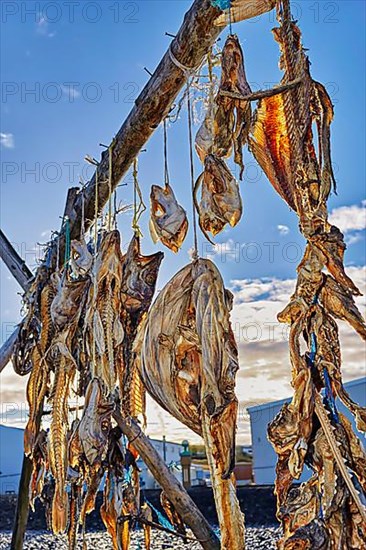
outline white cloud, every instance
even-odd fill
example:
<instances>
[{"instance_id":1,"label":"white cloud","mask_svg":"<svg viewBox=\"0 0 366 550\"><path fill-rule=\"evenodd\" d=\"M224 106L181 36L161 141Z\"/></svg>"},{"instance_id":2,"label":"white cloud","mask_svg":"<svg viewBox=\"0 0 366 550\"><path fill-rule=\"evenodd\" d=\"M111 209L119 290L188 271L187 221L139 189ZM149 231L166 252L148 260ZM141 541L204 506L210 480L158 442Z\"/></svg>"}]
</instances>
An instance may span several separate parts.
<instances>
[{"instance_id":1,"label":"white cloud","mask_svg":"<svg viewBox=\"0 0 366 550\"><path fill-rule=\"evenodd\" d=\"M0 142L3 147L11 149L14 148L15 145L14 138L13 134L9 133L0 133Z\"/></svg>"},{"instance_id":2,"label":"white cloud","mask_svg":"<svg viewBox=\"0 0 366 550\"><path fill-rule=\"evenodd\" d=\"M46 36L50 38L54 37L56 33L54 32L50 32L49 29L49 23L45 17L43 15L39 14L39 19L37 23L37 27L36 29L37 33L43 36Z\"/></svg>"},{"instance_id":3,"label":"white cloud","mask_svg":"<svg viewBox=\"0 0 366 550\"><path fill-rule=\"evenodd\" d=\"M280 235L284 236L288 234L290 231L289 227L285 225L277 225L277 229L280 234Z\"/></svg>"},{"instance_id":4,"label":"white cloud","mask_svg":"<svg viewBox=\"0 0 366 550\"><path fill-rule=\"evenodd\" d=\"M329 220L330 223L335 225L344 233L348 233L354 231L361 231L366 229L366 200L363 200L360 205L343 206L335 209L330 213Z\"/></svg>"}]
</instances>

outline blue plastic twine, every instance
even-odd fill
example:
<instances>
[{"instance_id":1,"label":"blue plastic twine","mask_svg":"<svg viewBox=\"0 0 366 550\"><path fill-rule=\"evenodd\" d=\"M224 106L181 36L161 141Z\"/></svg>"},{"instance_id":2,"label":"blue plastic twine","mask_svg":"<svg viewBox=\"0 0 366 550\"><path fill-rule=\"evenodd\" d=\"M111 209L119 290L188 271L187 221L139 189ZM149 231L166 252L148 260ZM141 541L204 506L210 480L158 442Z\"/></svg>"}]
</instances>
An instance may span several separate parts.
<instances>
[{"instance_id":1,"label":"blue plastic twine","mask_svg":"<svg viewBox=\"0 0 366 550\"><path fill-rule=\"evenodd\" d=\"M211 0L211 5L223 11L229 9L231 5L231 0Z\"/></svg>"},{"instance_id":2,"label":"blue plastic twine","mask_svg":"<svg viewBox=\"0 0 366 550\"><path fill-rule=\"evenodd\" d=\"M156 514L159 522L161 526L173 532L175 532L174 526L168 520L146 499L146 502Z\"/></svg>"},{"instance_id":3,"label":"blue plastic twine","mask_svg":"<svg viewBox=\"0 0 366 550\"><path fill-rule=\"evenodd\" d=\"M331 386L329 374L326 368L324 366L323 372L325 384L324 393L324 398L323 400L325 405L327 405L330 410L333 420L338 423L339 421L339 417L336 405L335 400Z\"/></svg>"}]
</instances>

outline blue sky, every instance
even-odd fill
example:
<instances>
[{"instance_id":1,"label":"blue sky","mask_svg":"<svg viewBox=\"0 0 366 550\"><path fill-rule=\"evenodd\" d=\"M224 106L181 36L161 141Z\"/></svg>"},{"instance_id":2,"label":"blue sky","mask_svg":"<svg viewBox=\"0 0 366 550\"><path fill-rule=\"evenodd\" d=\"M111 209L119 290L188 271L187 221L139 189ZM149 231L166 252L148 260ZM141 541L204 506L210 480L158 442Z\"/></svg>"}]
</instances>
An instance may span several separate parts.
<instances>
[{"instance_id":1,"label":"blue sky","mask_svg":"<svg viewBox=\"0 0 366 550\"><path fill-rule=\"evenodd\" d=\"M109 143L132 107L134 100L149 78L143 67L153 71L168 47L170 39L164 32L176 33L191 2L183 1L87 2L4 2L2 7L1 68L2 75L1 134L2 183L1 188L1 217L3 230L33 268L40 253L36 243L47 241L51 230L58 230L68 187L78 183L78 173L86 178L92 174L83 161L85 154L100 158L100 142ZM333 217L346 232L349 245L346 255L346 265L351 266L356 277L360 278L365 261L365 148L365 2L349 0L336 2L297 1L292 5L303 34L303 43L308 48L314 78L326 84L335 106L335 120L332 126L332 153L338 186L338 196L332 196L329 202ZM212 255L223 274L227 286L234 288L238 294L246 288L245 303L249 303L254 317L260 306L274 322L277 309L268 308L274 288L284 285L284 302L290 293L303 245L295 216L270 186L249 153L245 151L246 172L241 188L245 213L238 227L224 232L215 239L222 244L212 251L200 240L201 251ZM278 48L269 30L275 25L273 13L234 26L244 50L247 77L254 90L279 81ZM191 210L186 110L168 130L170 178L177 197L190 215ZM162 130L160 127L147 144L147 152L140 155L140 183L147 205L151 183L163 183ZM19 288L2 265L1 287L2 340L20 317ZM285 397L289 391L289 368L269 382L265 393L257 370L250 393L260 400ZM177 256L166 249L158 287L162 286L188 259L187 251L192 245L191 231ZM259 353L265 362L264 342L254 350L251 342L242 352L243 365L240 380L255 367ZM9 365L2 378L2 390L9 393L15 382L19 390L17 399L21 398L25 381L14 380ZM147 227L147 212L143 218L143 251L149 252L163 248L152 243ZM132 191L131 178L127 176L128 186L118 188L118 199L131 203ZM131 235L129 214L118 219L125 244ZM359 363L362 346L352 339L353 345L360 345L358 358L346 375L362 375ZM239 297L234 315L237 323L243 322ZM286 343L281 342L281 352L288 364ZM179 437L183 432L172 429L170 437ZM221 45L229 31L223 30ZM201 169L197 158L196 173ZM249 398L240 396L244 404Z\"/></svg>"}]
</instances>

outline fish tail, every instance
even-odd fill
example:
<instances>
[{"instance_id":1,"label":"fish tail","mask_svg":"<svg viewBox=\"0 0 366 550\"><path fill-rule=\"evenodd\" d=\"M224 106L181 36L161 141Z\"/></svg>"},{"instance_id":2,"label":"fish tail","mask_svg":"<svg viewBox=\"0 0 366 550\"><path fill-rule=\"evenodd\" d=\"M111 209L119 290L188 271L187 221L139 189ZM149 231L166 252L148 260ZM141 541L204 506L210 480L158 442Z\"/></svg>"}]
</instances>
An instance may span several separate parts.
<instances>
[{"instance_id":1,"label":"fish tail","mask_svg":"<svg viewBox=\"0 0 366 550\"><path fill-rule=\"evenodd\" d=\"M52 507L52 529L54 534L60 534L65 532L67 524L68 516L68 499L66 491L59 489L56 485L55 493L53 498Z\"/></svg>"},{"instance_id":2,"label":"fish tail","mask_svg":"<svg viewBox=\"0 0 366 550\"><path fill-rule=\"evenodd\" d=\"M29 419L24 432L24 452L26 456L30 456L32 453L34 445L36 433L36 428L34 420L30 419Z\"/></svg>"}]
</instances>

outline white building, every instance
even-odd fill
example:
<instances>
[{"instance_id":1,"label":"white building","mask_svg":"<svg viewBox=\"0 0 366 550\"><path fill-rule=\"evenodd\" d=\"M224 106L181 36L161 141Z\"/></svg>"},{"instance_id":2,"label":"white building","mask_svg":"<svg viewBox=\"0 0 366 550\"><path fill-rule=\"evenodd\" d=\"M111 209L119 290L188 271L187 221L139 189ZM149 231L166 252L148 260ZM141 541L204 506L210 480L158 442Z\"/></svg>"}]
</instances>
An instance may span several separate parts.
<instances>
[{"instance_id":1,"label":"white building","mask_svg":"<svg viewBox=\"0 0 366 550\"><path fill-rule=\"evenodd\" d=\"M17 494L23 458L23 448L24 430L22 429L0 425L0 494L4 494L7 492L13 492Z\"/></svg>"},{"instance_id":2,"label":"white building","mask_svg":"<svg viewBox=\"0 0 366 550\"><path fill-rule=\"evenodd\" d=\"M289 403L291 399L283 399L285 400L276 401L257 406L249 407L248 410L250 416L253 456L253 474L255 483L260 484L273 484L275 480L275 469L277 456L271 444L267 438L267 425L277 414L285 402ZM366 377L364 377L344 384L345 388L353 400L362 406L366 406ZM354 430L356 430L355 422L351 413L337 399L337 406L339 410L352 421ZM310 475L310 471L305 467L299 482L306 480ZM357 433L364 446L366 446L366 439L364 434Z\"/></svg>"},{"instance_id":3,"label":"white building","mask_svg":"<svg viewBox=\"0 0 366 550\"><path fill-rule=\"evenodd\" d=\"M164 439L162 440L150 439L150 441L156 450L164 460L167 465L178 480L182 483L182 474L180 464L180 454L183 449L182 445L177 443L167 441ZM153 476L141 458L136 462L141 471L140 476L141 484L144 489L154 489L159 488L159 484L155 480Z\"/></svg>"},{"instance_id":4,"label":"white building","mask_svg":"<svg viewBox=\"0 0 366 550\"><path fill-rule=\"evenodd\" d=\"M23 447L24 431L23 429L0 425L0 494L11 492L17 493L22 465L23 457ZM180 482L182 481L182 475L180 467L180 452L184 449L180 444L167 441L151 439L151 443ZM145 489L152 489L158 487L153 477L141 459L139 459L137 463L141 471L141 478Z\"/></svg>"}]
</instances>

